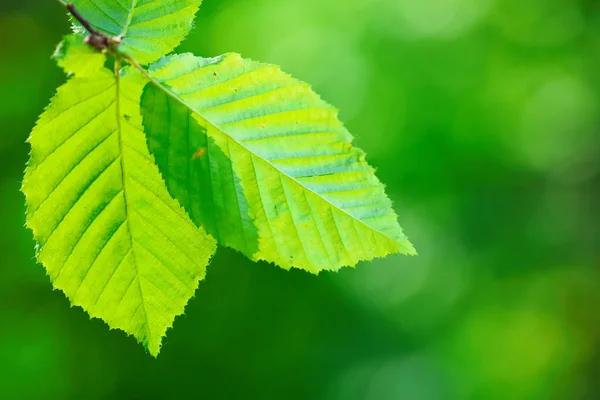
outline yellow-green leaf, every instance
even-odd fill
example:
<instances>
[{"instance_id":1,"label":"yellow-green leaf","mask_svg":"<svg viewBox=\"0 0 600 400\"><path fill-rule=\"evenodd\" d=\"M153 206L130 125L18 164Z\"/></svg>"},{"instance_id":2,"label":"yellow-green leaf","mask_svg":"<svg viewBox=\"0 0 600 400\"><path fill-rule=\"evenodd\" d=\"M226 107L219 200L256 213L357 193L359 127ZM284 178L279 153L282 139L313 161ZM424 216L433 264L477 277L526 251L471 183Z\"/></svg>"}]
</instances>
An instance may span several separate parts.
<instances>
[{"instance_id":1,"label":"yellow-green leaf","mask_svg":"<svg viewBox=\"0 0 600 400\"><path fill-rule=\"evenodd\" d=\"M149 68L154 84L147 86L142 101L145 128L150 146L172 195L181 201L195 221L215 236L221 244L239 250L254 260L266 260L284 268L297 267L316 273L395 253L415 254L415 250L403 233L383 186L365 160L365 153L352 145L352 137L338 119L338 111L319 98L306 83L295 80L275 66L242 59L239 55L232 54L210 59L185 54L165 58Z\"/></svg>"},{"instance_id":2,"label":"yellow-green leaf","mask_svg":"<svg viewBox=\"0 0 600 400\"><path fill-rule=\"evenodd\" d=\"M205 273L205 268L216 247L214 239L195 226L177 202L171 198L149 151L141 127L139 103L144 83L143 77L136 71L125 71L119 79L111 71L102 68L102 60L72 63L69 57L60 59L65 68L73 67L81 73L61 87L30 136L31 152L22 189L26 197L27 209L27 226L33 231L37 244L37 260L44 265L55 288L62 290L74 305L81 306L93 317L101 318L112 328L118 328L132 335L154 355L158 355L163 337L177 315L181 314ZM84 73L84 64L91 69ZM81 51L77 57L86 57Z\"/></svg>"}]
</instances>

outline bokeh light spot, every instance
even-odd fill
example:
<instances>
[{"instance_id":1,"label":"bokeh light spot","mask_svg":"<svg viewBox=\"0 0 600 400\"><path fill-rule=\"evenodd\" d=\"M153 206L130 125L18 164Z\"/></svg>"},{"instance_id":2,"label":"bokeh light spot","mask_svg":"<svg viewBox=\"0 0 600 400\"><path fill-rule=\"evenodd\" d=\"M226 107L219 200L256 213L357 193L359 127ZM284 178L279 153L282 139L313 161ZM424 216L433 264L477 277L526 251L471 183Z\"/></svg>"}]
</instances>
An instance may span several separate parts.
<instances>
[{"instance_id":1,"label":"bokeh light spot","mask_svg":"<svg viewBox=\"0 0 600 400\"><path fill-rule=\"evenodd\" d=\"M449 39L457 37L467 32L474 26L485 18L492 5L492 0L423 0L419 1L409 0L399 0L394 2L387 2L393 14L397 19L395 28L398 33L402 33L408 37L422 38Z\"/></svg>"},{"instance_id":2,"label":"bokeh light spot","mask_svg":"<svg viewBox=\"0 0 600 400\"><path fill-rule=\"evenodd\" d=\"M584 169L595 155L596 146L600 143L598 139L599 123L597 115L597 105L595 97L587 85L572 75L563 74L548 80L539 87L529 100L524 110L521 129L520 142L520 148L526 160L534 167L551 174L572 181L582 180L581 173L585 173Z\"/></svg>"}]
</instances>

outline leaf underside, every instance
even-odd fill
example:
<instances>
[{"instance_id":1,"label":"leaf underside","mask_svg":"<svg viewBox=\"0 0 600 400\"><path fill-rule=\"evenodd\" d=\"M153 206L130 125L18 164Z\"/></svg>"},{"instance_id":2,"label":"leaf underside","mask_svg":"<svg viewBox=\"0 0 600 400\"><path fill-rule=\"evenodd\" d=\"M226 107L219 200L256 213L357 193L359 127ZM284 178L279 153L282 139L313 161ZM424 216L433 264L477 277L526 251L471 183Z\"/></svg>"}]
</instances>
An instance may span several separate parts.
<instances>
[{"instance_id":1,"label":"leaf underside","mask_svg":"<svg viewBox=\"0 0 600 400\"><path fill-rule=\"evenodd\" d=\"M141 74L133 71L124 73L118 84L113 73L99 65L92 76L77 76L61 87L30 136L31 154L22 189L26 196L27 209L27 226L33 231L37 244L37 258L45 267L54 287L63 291L74 305L81 306L93 317L101 318L112 328L118 328L132 335L155 356L159 353L162 338L176 316L181 314L205 273L205 268L216 247L214 239L195 226L177 202L171 198L150 153L142 130L139 102L145 82ZM79 63L67 67L80 68Z\"/></svg>"},{"instance_id":2,"label":"leaf underside","mask_svg":"<svg viewBox=\"0 0 600 400\"><path fill-rule=\"evenodd\" d=\"M149 68L156 85L147 85L142 100L142 110L149 146L166 181L170 193L182 203L194 221L208 230L222 244L238 250L255 260L266 260L284 268L297 267L314 273L354 265L360 261L396 253L415 254L415 250L403 233L383 186L365 160L364 153L351 145L352 137L338 119L338 111L320 99L307 84L294 79L275 66L243 59L236 53L209 59L184 54L165 58Z\"/></svg>"},{"instance_id":3,"label":"leaf underside","mask_svg":"<svg viewBox=\"0 0 600 400\"><path fill-rule=\"evenodd\" d=\"M162 56L169 53L175 49L190 31L196 13L202 0L73 0L74 4L83 16L90 21L94 27L104 33L114 37L120 36L125 37L119 50L133 57L143 65L156 61ZM82 29L78 29L81 33L85 33Z\"/></svg>"}]
</instances>

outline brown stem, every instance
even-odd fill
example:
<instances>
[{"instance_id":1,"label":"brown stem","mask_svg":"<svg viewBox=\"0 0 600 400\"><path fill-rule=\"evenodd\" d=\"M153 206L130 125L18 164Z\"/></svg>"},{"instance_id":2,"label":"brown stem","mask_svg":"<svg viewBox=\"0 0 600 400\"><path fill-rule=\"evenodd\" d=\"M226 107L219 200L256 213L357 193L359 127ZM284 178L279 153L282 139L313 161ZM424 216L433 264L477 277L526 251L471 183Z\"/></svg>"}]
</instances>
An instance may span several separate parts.
<instances>
[{"instance_id":1,"label":"brown stem","mask_svg":"<svg viewBox=\"0 0 600 400\"><path fill-rule=\"evenodd\" d=\"M99 36L103 35L95 29L88 20L83 17L75 7L76 6L72 3L67 3L66 5L66 9L70 12L72 16L78 20L91 35Z\"/></svg>"},{"instance_id":2,"label":"brown stem","mask_svg":"<svg viewBox=\"0 0 600 400\"><path fill-rule=\"evenodd\" d=\"M89 21L80 14L73 3L67 3L61 0L58 0L79 23L91 34L86 38L85 42L95 49L101 52L107 51L114 52L114 45L118 45L121 40L115 40L95 29Z\"/></svg>"}]
</instances>

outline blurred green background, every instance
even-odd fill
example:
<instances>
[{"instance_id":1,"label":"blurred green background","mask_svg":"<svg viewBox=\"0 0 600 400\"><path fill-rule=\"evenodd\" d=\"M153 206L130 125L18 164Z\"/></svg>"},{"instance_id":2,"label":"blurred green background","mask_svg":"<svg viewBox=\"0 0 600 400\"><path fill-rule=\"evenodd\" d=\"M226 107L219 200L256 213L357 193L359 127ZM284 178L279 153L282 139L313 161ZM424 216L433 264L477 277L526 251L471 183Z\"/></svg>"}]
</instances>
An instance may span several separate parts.
<instances>
[{"instance_id":1,"label":"blurred green background","mask_svg":"<svg viewBox=\"0 0 600 400\"><path fill-rule=\"evenodd\" d=\"M24 227L24 197L18 192L27 155L26 137L57 86L66 80L49 56L69 27L64 11L53 0L0 1L0 387L2 399L68 399L137 398L409 400L462 399L600 399L600 106L600 1L589 0L205 0L194 31L181 50L211 57L231 50L257 60L280 64L284 70L313 84L317 92L341 109L341 116L386 184L406 232L420 252L419 258L393 257L317 277L298 271L288 272L266 264L252 264L235 251L220 249L185 316L178 318L157 360L152 359L133 339L89 317L79 308L72 309L62 293L53 291L42 267L35 262L32 235Z\"/></svg>"}]
</instances>

